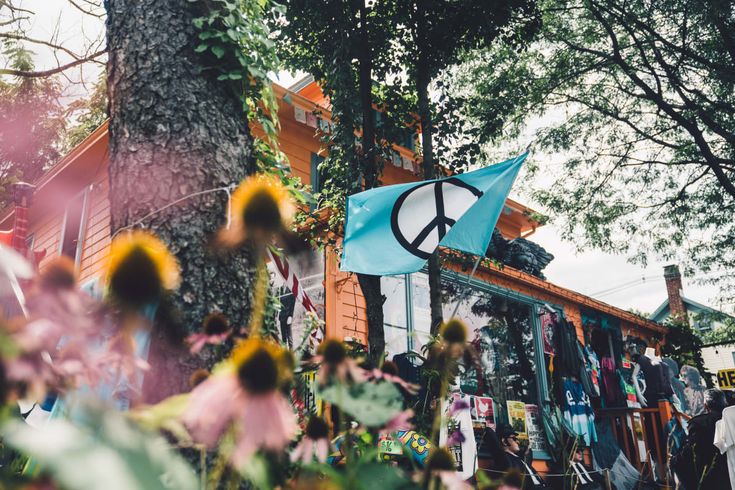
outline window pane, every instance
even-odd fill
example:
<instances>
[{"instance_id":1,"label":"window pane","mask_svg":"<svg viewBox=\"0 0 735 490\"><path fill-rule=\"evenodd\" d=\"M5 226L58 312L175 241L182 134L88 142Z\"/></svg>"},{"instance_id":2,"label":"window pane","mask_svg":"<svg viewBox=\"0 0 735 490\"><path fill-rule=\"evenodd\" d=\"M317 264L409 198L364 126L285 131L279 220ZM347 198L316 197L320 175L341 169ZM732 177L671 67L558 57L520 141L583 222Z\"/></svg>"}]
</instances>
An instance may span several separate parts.
<instances>
[{"instance_id":1,"label":"window pane","mask_svg":"<svg viewBox=\"0 0 735 490\"><path fill-rule=\"evenodd\" d=\"M386 298L383 308L384 316L384 324L407 329L407 311L406 307L405 276L383 276L381 279L381 289L382 293Z\"/></svg>"},{"instance_id":2,"label":"window pane","mask_svg":"<svg viewBox=\"0 0 735 490\"><path fill-rule=\"evenodd\" d=\"M83 193L72 200L66 207L65 221L63 233L62 244L60 253L75 260L77 256L84 204L85 194Z\"/></svg>"},{"instance_id":3,"label":"window pane","mask_svg":"<svg viewBox=\"0 0 735 490\"><path fill-rule=\"evenodd\" d=\"M456 280L444 282L445 303L444 314L449 317L459 298L463 298L457 316L467 323L471 338L480 358L482 373L467 372L465 376L467 385L477 384L479 393L492 397L498 408L498 415L501 420L507 420L507 401L518 401L530 404L537 404L535 352L533 336L532 309L530 305L474 287L467 292L467 288ZM473 377L477 380L471 383Z\"/></svg>"},{"instance_id":4,"label":"window pane","mask_svg":"<svg viewBox=\"0 0 735 490\"><path fill-rule=\"evenodd\" d=\"M389 325L384 325L384 332L386 345L385 350L386 348L387 359L391 359L394 355L407 352L408 350L408 339L407 330L403 328L400 328Z\"/></svg>"},{"instance_id":5,"label":"window pane","mask_svg":"<svg viewBox=\"0 0 735 490\"><path fill-rule=\"evenodd\" d=\"M430 294L427 274L420 273L416 273L411 275L412 285L413 319L413 327L416 332L429 333L431 322L430 301Z\"/></svg>"}]
</instances>

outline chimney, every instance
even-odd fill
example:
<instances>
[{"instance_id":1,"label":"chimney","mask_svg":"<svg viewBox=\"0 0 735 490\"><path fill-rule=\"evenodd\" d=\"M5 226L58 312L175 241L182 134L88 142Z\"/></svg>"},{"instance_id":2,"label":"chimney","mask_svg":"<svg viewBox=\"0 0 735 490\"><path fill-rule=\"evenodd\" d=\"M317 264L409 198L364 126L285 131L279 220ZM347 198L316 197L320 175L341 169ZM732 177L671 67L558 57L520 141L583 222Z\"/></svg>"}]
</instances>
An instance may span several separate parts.
<instances>
[{"instance_id":1,"label":"chimney","mask_svg":"<svg viewBox=\"0 0 735 490\"><path fill-rule=\"evenodd\" d=\"M11 190L13 198L14 210L14 220L12 244L13 248L24 257L28 257L28 251L26 242L28 234L28 224L29 209L31 205L35 186L22 182L18 182L11 185Z\"/></svg>"},{"instance_id":2,"label":"chimney","mask_svg":"<svg viewBox=\"0 0 735 490\"><path fill-rule=\"evenodd\" d=\"M664 267L664 275L669 303L670 316L675 319L688 323L688 318L685 306L682 297L682 280L678 265L668 265Z\"/></svg>"}]
</instances>

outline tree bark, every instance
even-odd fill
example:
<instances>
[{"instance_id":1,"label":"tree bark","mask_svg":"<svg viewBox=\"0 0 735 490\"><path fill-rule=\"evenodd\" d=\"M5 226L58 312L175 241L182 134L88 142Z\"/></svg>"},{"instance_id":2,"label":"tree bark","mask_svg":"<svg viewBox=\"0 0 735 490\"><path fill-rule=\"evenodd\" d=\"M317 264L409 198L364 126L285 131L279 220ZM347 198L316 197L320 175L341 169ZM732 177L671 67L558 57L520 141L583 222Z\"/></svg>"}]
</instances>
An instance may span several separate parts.
<instances>
[{"instance_id":1,"label":"tree bark","mask_svg":"<svg viewBox=\"0 0 735 490\"><path fill-rule=\"evenodd\" d=\"M419 114L421 125L422 147L422 167L424 180L429 180L435 178L435 168L433 144L433 123L431 111L431 103L428 91L431 78L428 72L428 63L426 56L427 43L425 41L425 13L423 7L423 0L418 0L416 12L417 20L416 24L417 28L416 37L418 56L416 68L416 77ZM439 327L443 321L441 281L441 265L438 248L428 259L428 279L429 285L431 321L430 330L432 335L437 335Z\"/></svg>"},{"instance_id":2,"label":"tree bark","mask_svg":"<svg viewBox=\"0 0 735 490\"><path fill-rule=\"evenodd\" d=\"M378 183L378 167L376 159L375 142L375 120L373 115L372 98L372 52L370 46L367 9L364 0L357 0L360 23L359 30L363 48L359 53L359 85L362 116L362 143L364 163L364 188L369 189L375 187ZM380 277L366 274L356 274L366 303L368 338L368 351L371 365L376 367L380 365L385 349L383 304L384 300L381 290Z\"/></svg>"},{"instance_id":3,"label":"tree bark","mask_svg":"<svg viewBox=\"0 0 735 490\"><path fill-rule=\"evenodd\" d=\"M183 335L167 336L172 323L190 333L199 328L205 315L216 310L225 313L235 326L247 325L253 270L247 253L238 253L226 258L214 255L206 246L212 235L226 220L227 196L223 191L186 198L189 194L236 183L254 170L251 155L251 137L236 87L216 80L216 73L205 69L205 60L194 52L198 38L192 19L203 14L195 10L200 5L178 0L107 0L107 15L110 158L109 172L112 232L132 224L149 213L182 198L182 202L145 220L143 225L157 234L178 258L182 272L182 285L170 300L177 314L174 320L157 321L153 331L150 358L152 369L145 377L143 401L152 402L188 389L188 376L197 368L212 361L190 356L180 343Z\"/></svg>"}]
</instances>

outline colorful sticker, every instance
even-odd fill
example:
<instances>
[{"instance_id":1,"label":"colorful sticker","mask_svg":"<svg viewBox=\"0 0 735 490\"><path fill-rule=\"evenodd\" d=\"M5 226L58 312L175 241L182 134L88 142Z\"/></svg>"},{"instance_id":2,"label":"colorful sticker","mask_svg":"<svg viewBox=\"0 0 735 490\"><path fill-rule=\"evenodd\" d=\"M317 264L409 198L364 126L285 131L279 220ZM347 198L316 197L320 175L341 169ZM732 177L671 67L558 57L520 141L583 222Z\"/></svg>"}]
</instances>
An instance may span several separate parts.
<instances>
[{"instance_id":1,"label":"colorful sticker","mask_svg":"<svg viewBox=\"0 0 735 490\"><path fill-rule=\"evenodd\" d=\"M426 437L414 431L396 431L396 436L399 440L409 451L418 465L423 468L426 459L432 447L430 440Z\"/></svg>"}]
</instances>

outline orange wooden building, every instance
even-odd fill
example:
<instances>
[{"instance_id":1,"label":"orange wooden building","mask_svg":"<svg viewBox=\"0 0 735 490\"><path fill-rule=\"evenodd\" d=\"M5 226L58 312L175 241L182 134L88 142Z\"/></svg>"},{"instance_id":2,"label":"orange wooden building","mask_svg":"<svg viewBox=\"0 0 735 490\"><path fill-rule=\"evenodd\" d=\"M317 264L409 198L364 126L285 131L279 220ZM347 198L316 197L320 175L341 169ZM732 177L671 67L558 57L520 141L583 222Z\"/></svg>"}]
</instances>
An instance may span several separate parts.
<instances>
[{"instance_id":1,"label":"orange wooden building","mask_svg":"<svg viewBox=\"0 0 735 490\"><path fill-rule=\"evenodd\" d=\"M533 379L513 384L509 381L497 403L514 400L530 404L542 404L548 397L549 381L538 314L541 308L549 308L573 323L581 340L585 339L583 326L605 332L612 343L614 336L634 335L651 344L665 334L665 328L659 324L508 266L502 267L483 262L472 281L472 292L462 299L459 311L471 328L478 329L488 323L487 312L492 310L507 321L516 322L522 339L513 353L511 348L496 353L505 369L511 369L522 356L533 366ZM102 273L111 240L108 191L108 127L106 122L54 166L37 182L25 244L34 252L46 252L38 267L62 253L77 262L82 284L92 284ZM299 84L289 89L274 85L280 104L280 147L289 160L293 173L305 183L319 186L317 166L320 160L320 130L329 131L329 112L318 86L312 82ZM339 271L337 254L329 250L318 253L317 265L295 266L309 292L322 309L328 336L356 338L366 344L367 336L365 307L358 283L352 275ZM419 349L428 336L428 288L425 273L387 277L383 281L386 338L389 356ZM506 241L529 236L541 225L530 218L531 210L509 198L497 226ZM386 184L419 180L412 146L418 142L407 140L406 146L396 147L391 162L386 163L382 180ZM447 268L444 281L449 287L467 282L467 273L457 264ZM0 214L0 232L13 229L15 210L11 207ZM508 380L519 378L518 373L509 372L504 376ZM454 301L447 300L446 315L454 308ZM300 315L294 310L292 322ZM322 120L314 114L320 111Z\"/></svg>"}]
</instances>

